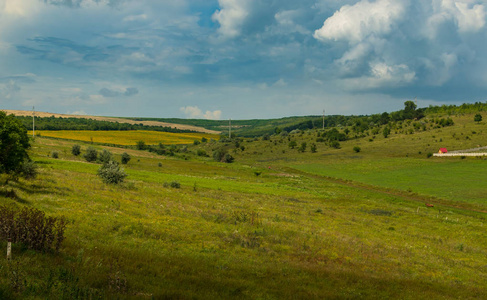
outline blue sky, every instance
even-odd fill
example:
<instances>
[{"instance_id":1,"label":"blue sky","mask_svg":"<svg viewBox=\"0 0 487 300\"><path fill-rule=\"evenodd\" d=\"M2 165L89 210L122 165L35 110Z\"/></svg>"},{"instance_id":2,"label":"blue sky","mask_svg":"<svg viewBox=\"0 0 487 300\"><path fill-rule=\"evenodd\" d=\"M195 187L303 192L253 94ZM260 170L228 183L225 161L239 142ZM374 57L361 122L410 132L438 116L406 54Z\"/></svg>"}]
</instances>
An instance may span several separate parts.
<instances>
[{"instance_id":1,"label":"blue sky","mask_svg":"<svg viewBox=\"0 0 487 300\"><path fill-rule=\"evenodd\" d=\"M50 112L118 116L161 117L224 119L272 118L299 115L320 115L324 108L327 114L368 114L402 109L404 101L417 97L419 106L454 104L487 100L487 0L365 0L359 1L315 0L67 0L0 0L0 109L30 109L35 105L37 110Z\"/></svg>"}]
</instances>

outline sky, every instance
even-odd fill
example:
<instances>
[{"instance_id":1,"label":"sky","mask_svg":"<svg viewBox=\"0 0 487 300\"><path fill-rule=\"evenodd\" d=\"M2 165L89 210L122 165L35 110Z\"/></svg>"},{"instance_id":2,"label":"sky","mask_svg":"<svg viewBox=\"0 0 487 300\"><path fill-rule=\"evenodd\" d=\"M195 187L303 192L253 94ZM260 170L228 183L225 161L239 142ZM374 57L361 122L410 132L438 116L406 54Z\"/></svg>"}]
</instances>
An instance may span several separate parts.
<instances>
[{"instance_id":1,"label":"sky","mask_svg":"<svg viewBox=\"0 0 487 300\"><path fill-rule=\"evenodd\" d=\"M221 119L250 119L310 115L333 114L354 115L371 114L402 109L404 101L417 99L419 107L468 102L487 101L487 0L271 0L0 0L0 108L42 111L60 113L134 117Z\"/></svg>"}]
</instances>

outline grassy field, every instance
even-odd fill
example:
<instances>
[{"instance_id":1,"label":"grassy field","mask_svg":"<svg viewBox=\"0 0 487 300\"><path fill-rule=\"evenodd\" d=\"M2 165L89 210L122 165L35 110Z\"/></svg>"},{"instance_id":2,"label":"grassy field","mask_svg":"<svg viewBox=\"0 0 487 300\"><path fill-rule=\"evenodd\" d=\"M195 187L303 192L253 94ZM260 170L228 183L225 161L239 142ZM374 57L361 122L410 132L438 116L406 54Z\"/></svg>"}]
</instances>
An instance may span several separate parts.
<instances>
[{"instance_id":1,"label":"grassy field","mask_svg":"<svg viewBox=\"0 0 487 300\"><path fill-rule=\"evenodd\" d=\"M175 133L151 131L71 131L67 130L57 131L36 131L36 134L41 136L75 140L105 144L124 145L134 145L139 141L144 141L146 144L151 145L162 143L163 144L192 144L196 140L200 140L203 138L218 140L220 136L215 134L197 133Z\"/></svg>"},{"instance_id":2,"label":"grassy field","mask_svg":"<svg viewBox=\"0 0 487 300\"><path fill-rule=\"evenodd\" d=\"M388 138L371 135L341 143L341 150L316 142L317 131L293 134L288 137L275 135L268 140L252 139L240 141L238 147L232 142L210 142L188 147L188 151L169 157L143 151L97 146L111 151L119 161L121 152L128 152L133 159L124 167L129 176L121 186L104 184L96 174L100 165L86 162L69 152L75 142L36 137L30 156L41 166L40 175L36 180L2 183L0 190L14 189L16 197L0 196L1 201L10 205L35 207L53 216L66 216L70 221L61 253L38 253L14 244L12 264L0 259L0 298L37 299L133 299L357 299L399 298L404 299L481 299L487 292L487 257L486 214L476 211L487 209L482 197L485 161L473 158L428 159L425 154L441 146L453 148L487 143L482 132L485 124L470 124L467 116L458 116L453 127L433 129L412 134L394 133ZM220 147L226 147L237 160L231 164L215 162L209 157L195 155L197 150L204 150L209 154ZM307 143L308 148L302 153L287 146L290 140ZM164 184L176 181L181 184L181 188L171 188ZM316 154L308 151L312 142L317 144ZM47 156L53 151L59 151L58 160ZM425 207L433 198L435 207ZM456 140L468 133L470 139ZM361 152L353 152L354 146L360 146ZM81 143L83 152L89 144ZM5 249L6 243L2 240L0 247Z\"/></svg>"}]
</instances>

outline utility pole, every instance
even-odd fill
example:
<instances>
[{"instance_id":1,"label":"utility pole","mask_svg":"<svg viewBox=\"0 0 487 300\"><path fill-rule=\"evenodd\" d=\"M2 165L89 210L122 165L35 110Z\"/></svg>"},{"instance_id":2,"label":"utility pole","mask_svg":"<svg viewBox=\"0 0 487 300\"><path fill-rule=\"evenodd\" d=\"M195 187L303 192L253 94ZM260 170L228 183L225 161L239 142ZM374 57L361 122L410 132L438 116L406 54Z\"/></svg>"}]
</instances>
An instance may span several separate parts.
<instances>
[{"instance_id":1,"label":"utility pole","mask_svg":"<svg viewBox=\"0 0 487 300\"><path fill-rule=\"evenodd\" d=\"M325 128L325 110L323 110L323 131Z\"/></svg>"},{"instance_id":2,"label":"utility pole","mask_svg":"<svg viewBox=\"0 0 487 300\"><path fill-rule=\"evenodd\" d=\"M33 139L35 136L35 108L33 105L33 115L32 113L33 119Z\"/></svg>"},{"instance_id":3,"label":"utility pole","mask_svg":"<svg viewBox=\"0 0 487 300\"><path fill-rule=\"evenodd\" d=\"M231 140L231 119L229 119L229 137Z\"/></svg>"}]
</instances>

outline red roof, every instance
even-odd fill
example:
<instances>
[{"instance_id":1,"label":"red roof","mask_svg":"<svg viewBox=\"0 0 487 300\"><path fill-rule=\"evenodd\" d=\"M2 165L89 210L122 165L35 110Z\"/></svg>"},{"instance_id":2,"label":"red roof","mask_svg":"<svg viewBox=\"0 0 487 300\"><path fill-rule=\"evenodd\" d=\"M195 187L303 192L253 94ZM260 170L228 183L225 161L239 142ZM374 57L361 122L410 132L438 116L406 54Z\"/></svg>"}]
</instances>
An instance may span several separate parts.
<instances>
[{"instance_id":1,"label":"red roof","mask_svg":"<svg viewBox=\"0 0 487 300\"><path fill-rule=\"evenodd\" d=\"M440 148L439 151L441 151L443 153L447 153L448 152L446 148Z\"/></svg>"}]
</instances>

